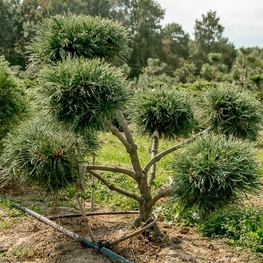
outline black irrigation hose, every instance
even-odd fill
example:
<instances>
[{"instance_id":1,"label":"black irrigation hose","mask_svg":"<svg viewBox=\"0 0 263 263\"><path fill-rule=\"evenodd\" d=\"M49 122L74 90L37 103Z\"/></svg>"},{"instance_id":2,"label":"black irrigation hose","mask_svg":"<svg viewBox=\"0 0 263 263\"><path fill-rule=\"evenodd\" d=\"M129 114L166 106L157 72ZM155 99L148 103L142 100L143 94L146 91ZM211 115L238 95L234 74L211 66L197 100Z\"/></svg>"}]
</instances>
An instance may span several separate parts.
<instances>
[{"instance_id":1,"label":"black irrigation hose","mask_svg":"<svg viewBox=\"0 0 263 263\"><path fill-rule=\"evenodd\" d=\"M100 211L102 212L98 212L86 213L86 216L91 216L104 215L121 214L119 215L130 214L137 214L140 212L136 211L114 211L110 212ZM83 215L79 214L64 214L66 215L62 215L50 216L49 219L52 220L53 220L61 218L67 218L80 217Z\"/></svg>"},{"instance_id":2,"label":"black irrigation hose","mask_svg":"<svg viewBox=\"0 0 263 263\"><path fill-rule=\"evenodd\" d=\"M156 223L157 219L158 219L156 215L154 213L154 220L140 229L133 232L116 240L107 243L107 246L111 246L130 238L139 234L143 232L151 227ZM100 212L86 213L86 216L106 215L117 214L138 214L138 211L115 211L111 212ZM52 220L60 218L66 218L79 217L83 215L79 214L66 214L68 215L64 215L52 216L48 218L51 220Z\"/></svg>"},{"instance_id":3,"label":"black irrigation hose","mask_svg":"<svg viewBox=\"0 0 263 263\"><path fill-rule=\"evenodd\" d=\"M18 204L14 204L13 206L33 216L39 220L43 222L57 230L85 244L89 247L94 249L99 252L119 262L126 263L133 263L127 259L126 259L110 250L103 246L104 245L100 242L96 242L96 244L75 233L71 231L66 229L52 221L45 217L33 211Z\"/></svg>"}]
</instances>

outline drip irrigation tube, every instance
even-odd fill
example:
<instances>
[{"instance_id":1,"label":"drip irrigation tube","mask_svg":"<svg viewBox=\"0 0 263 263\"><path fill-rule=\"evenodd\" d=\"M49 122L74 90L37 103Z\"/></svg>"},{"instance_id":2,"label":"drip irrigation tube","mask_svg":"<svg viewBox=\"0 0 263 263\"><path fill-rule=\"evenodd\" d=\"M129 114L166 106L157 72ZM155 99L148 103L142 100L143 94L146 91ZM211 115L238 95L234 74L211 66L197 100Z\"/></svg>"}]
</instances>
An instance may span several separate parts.
<instances>
[{"instance_id":1,"label":"drip irrigation tube","mask_svg":"<svg viewBox=\"0 0 263 263\"><path fill-rule=\"evenodd\" d=\"M153 226L157 221L158 217L154 214L154 220L140 229L137 230L129 234L111 242L109 242L108 241L107 246L111 246L130 238L139 234L143 232ZM138 211L117 211L113 212L100 212L86 213L86 216L106 215L117 214L138 214ZM64 218L79 217L83 215L79 214L67 214L65 215L60 215L48 217L50 218L48 219L55 220L53 219Z\"/></svg>"},{"instance_id":2,"label":"drip irrigation tube","mask_svg":"<svg viewBox=\"0 0 263 263\"><path fill-rule=\"evenodd\" d=\"M113 211L109 212L102 211L98 212L94 212L84 214L87 216L91 216L106 215L122 215L133 214L137 214L140 212L136 211ZM80 217L83 215L79 214L63 214L65 215L60 215L50 216L49 219L52 220L53 220L61 218L67 218Z\"/></svg>"},{"instance_id":3,"label":"drip irrigation tube","mask_svg":"<svg viewBox=\"0 0 263 263\"><path fill-rule=\"evenodd\" d=\"M96 244L77 234L59 225L45 217L29 209L18 204L14 204L13 206L33 216L39 220L43 222L57 230L73 238L78 241L83 243L89 247L94 249L99 252L119 262L126 263L133 263L127 259L126 259L103 246L104 245L100 242L96 242Z\"/></svg>"}]
</instances>

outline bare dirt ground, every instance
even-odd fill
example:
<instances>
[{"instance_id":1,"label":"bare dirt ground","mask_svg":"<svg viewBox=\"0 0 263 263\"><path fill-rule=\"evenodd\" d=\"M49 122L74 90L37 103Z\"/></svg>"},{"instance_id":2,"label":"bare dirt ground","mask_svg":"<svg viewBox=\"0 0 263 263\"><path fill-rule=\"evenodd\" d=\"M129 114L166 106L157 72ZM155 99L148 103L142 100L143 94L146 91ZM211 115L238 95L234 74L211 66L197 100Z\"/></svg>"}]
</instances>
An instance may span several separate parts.
<instances>
[{"instance_id":1,"label":"bare dirt ground","mask_svg":"<svg viewBox=\"0 0 263 263\"><path fill-rule=\"evenodd\" d=\"M27 263L103 263L117 262L110 258L98 253L94 250L71 238L31 216L17 217L13 215L9 225L10 214L4 206L0 206L0 221L0 227L0 263L9 262L16 263L20 262ZM202 237L195 228L189 227L183 227L175 223L168 224L158 219L158 225L162 232L166 234L161 238L161 242L150 242L142 233L136 236L119 243L110 248L114 252L135 263L174 263L178 262L205 263L258 263L263 262L262 260L243 248L232 247L220 240L213 239ZM97 240L112 241L134 231L133 223L137 215L101 215L94 217L89 217L90 224ZM90 240L86 226L83 222L81 217L76 217L72 218L62 218L54 220L56 223ZM45 203L34 201L47 217L50 209ZM56 214L67 214L72 211L73 207L57 207ZM32 201L23 201L26 206L32 206ZM23 196L11 196L15 199L23 200ZM0 198L5 196L5 193L0 193Z\"/></svg>"}]
</instances>

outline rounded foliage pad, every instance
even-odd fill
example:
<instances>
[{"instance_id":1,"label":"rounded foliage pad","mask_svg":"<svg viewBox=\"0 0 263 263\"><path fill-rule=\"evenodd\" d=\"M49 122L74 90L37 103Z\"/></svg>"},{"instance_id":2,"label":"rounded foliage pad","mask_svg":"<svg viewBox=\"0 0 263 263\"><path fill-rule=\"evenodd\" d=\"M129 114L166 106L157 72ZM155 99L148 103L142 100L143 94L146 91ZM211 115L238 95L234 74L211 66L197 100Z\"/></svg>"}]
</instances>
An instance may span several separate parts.
<instances>
[{"instance_id":1,"label":"rounded foliage pad","mask_svg":"<svg viewBox=\"0 0 263 263\"><path fill-rule=\"evenodd\" d=\"M205 107L207 113L208 121L211 126L215 132L222 133L227 135L232 135L238 138L255 140L261 127L262 119L262 108L259 102L248 93L246 92L241 92L237 90L232 86L228 85L214 88L208 91L205 95L205 99L202 105Z\"/></svg>"},{"instance_id":2,"label":"rounded foliage pad","mask_svg":"<svg viewBox=\"0 0 263 263\"><path fill-rule=\"evenodd\" d=\"M243 141L237 140L232 137L227 139L224 135L207 135L209 136L200 137L193 143L187 146L184 152L179 153L175 155L171 163L171 167L174 173L175 194L175 199L179 202L184 209L197 208L203 217L234 200L238 200L239 195L254 191L258 188L259 178L258 164L249 144Z\"/></svg>"},{"instance_id":3,"label":"rounded foliage pad","mask_svg":"<svg viewBox=\"0 0 263 263\"><path fill-rule=\"evenodd\" d=\"M54 111L57 118L70 124L76 131L88 127L96 128L100 129L105 121L105 119L116 119L116 114L118 110L122 110L132 94L128 81L126 81L121 71L98 59L88 60L82 58L78 59L67 59L54 65L45 67L40 74L41 86L41 91L47 99L48 108Z\"/></svg>"},{"instance_id":4,"label":"rounded foliage pad","mask_svg":"<svg viewBox=\"0 0 263 263\"><path fill-rule=\"evenodd\" d=\"M68 55L71 57L75 56L80 57L84 57L89 59L96 58L103 58L109 62L123 61L126 60L130 53L128 31L122 26L116 22L98 17L85 16L83 15L66 14L64 15L57 15L43 20L36 28L36 34L32 41L28 47L28 52L32 68L37 64L48 63L51 61L57 61Z\"/></svg>"},{"instance_id":5,"label":"rounded foliage pad","mask_svg":"<svg viewBox=\"0 0 263 263\"><path fill-rule=\"evenodd\" d=\"M134 118L137 125L142 132L152 135L155 130L157 130L161 136L162 135L167 138L171 138L175 135L187 135L192 130L194 122L193 115L193 111L191 103L191 98L189 94L185 92L181 91L173 90L169 90L165 88L159 88L161 89L151 90L146 92L139 96L138 100L135 101L136 105L135 109Z\"/></svg>"},{"instance_id":6,"label":"rounded foliage pad","mask_svg":"<svg viewBox=\"0 0 263 263\"><path fill-rule=\"evenodd\" d=\"M1 161L2 169L0 175L1 180L11 181L13 177L22 181L24 180L34 182L50 191L56 191L65 187L69 184L77 180L79 172L79 163L82 162L87 155L95 151L87 145L82 137L70 132L64 130L55 124L48 121L44 117L44 121L39 119L26 121L16 129L9 133L4 142L4 152L1 157ZM94 135L91 136L95 139ZM94 143L92 147L96 145Z\"/></svg>"}]
</instances>

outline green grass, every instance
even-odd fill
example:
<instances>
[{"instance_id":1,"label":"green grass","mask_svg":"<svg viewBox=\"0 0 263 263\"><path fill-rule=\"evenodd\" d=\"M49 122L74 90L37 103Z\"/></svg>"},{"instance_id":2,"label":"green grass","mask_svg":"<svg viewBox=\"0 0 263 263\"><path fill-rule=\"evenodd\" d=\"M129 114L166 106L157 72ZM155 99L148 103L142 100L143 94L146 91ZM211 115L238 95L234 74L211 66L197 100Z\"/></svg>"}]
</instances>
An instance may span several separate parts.
<instances>
[{"instance_id":1,"label":"green grass","mask_svg":"<svg viewBox=\"0 0 263 263\"><path fill-rule=\"evenodd\" d=\"M12 227L12 222L9 220L2 220L0 223L0 230L5 229L7 229Z\"/></svg>"},{"instance_id":2,"label":"green grass","mask_svg":"<svg viewBox=\"0 0 263 263\"><path fill-rule=\"evenodd\" d=\"M13 207L12 206L12 201L7 199L2 198L2 200L0 197L0 230L9 229L13 227L13 225L20 222L22 218L24 218L26 215L22 212Z\"/></svg>"},{"instance_id":3,"label":"green grass","mask_svg":"<svg viewBox=\"0 0 263 263\"><path fill-rule=\"evenodd\" d=\"M20 244L22 245L17 245L13 247L12 252L12 253L18 261L19 260L23 260L28 259L33 257L35 253L34 248L28 244Z\"/></svg>"},{"instance_id":4,"label":"green grass","mask_svg":"<svg viewBox=\"0 0 263 263\"><path fill-rule=\"evenodd\" d=\"M0 219L6 218L10 218L12 219L16 218L20 218L24 216L24 213L18 210L12 206L14 202L13 200L4 198L3 197L2 199L0 195L0 208L1 208L0 213ZM1 212L2 209L3 212Z\"/></svg>"}]
</instances>

